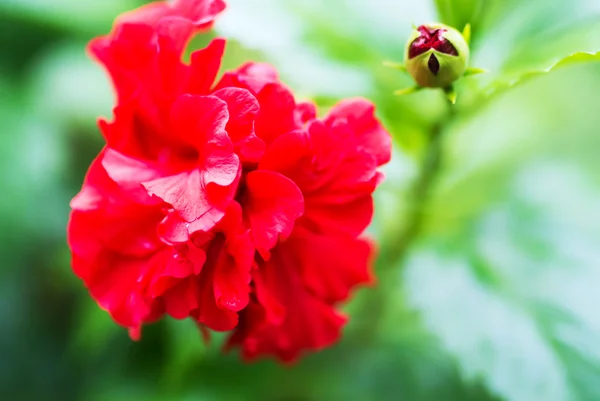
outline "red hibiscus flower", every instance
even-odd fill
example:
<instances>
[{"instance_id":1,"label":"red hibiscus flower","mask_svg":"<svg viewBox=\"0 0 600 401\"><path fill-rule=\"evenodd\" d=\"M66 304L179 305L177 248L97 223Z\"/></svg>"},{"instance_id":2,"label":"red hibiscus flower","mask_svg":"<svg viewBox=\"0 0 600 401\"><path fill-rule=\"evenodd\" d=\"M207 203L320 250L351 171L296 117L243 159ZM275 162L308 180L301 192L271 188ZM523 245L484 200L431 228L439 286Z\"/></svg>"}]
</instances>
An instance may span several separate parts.
<instances>
[{"instance_id":1,"label":"red hibiscus flower","mask_svg":"<svg viewBox=\"0 0 600 401\"><path fill-rule=\"evenodd\" d=\"M117 95L113 121L98 122L107 144L90 168L81 191L73 200L68 232L74 272L84 281L94 299L137 339L142 326L167 315L176 319L193 318L203 330L232 331L227 347L239 347L246 360L270 354L284 361L294 361L304 350L318 350L336 341L346 320L336 309L357 285L370 283L371 244L359 237L371 221L373 210L372 194L383 177L376 169L390 159L391 139L374 115L374 106L364 99L343 100L322 120L317 119L314 104L298 103L270 65L250 62L216 80L226 41L216 38L204 49L192 53L189 64L181 60L191 36L210 26L225 4L219 0L180 0L172 4L155 3L119 17L111 34L91 41L90 50L109 72Z\"/></svg>"}]
</instances>

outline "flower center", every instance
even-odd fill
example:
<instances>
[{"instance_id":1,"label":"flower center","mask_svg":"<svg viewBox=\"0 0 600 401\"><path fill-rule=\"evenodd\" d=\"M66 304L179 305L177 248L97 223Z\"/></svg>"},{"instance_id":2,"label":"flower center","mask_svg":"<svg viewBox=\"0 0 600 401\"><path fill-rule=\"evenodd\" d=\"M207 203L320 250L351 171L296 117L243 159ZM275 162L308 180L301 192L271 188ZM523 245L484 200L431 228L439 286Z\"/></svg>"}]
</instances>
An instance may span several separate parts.
<instances>
[{"instance_id":1,"label":"flower center","mask_svg":"<svg viewBox=\"0 0 600 401\"><path fill-rule=\"evenodd\" d=\"M458 56L458 53L456 49L447 39L443 37L443 33L448 30L441 28L433 28L423 25L417 28L421 35L412 42L409 49L409 58L413 58L430 50L430 49L434 49L442 53ZM439 61L438 63L438 71L439 69Z\"/></svg>"},{"instance_id":2,"label":"flower center","mask_svg":"<svg viewBox=\"0 0 600 401\"><path fill-rule=\"evenodd\" d=\"M198 150L190 146L182 146L178 153L179 157L186 160L187 161L192 162L196 162L199 158L200 154L199 154Z\"/></svg>"}]
</instances>

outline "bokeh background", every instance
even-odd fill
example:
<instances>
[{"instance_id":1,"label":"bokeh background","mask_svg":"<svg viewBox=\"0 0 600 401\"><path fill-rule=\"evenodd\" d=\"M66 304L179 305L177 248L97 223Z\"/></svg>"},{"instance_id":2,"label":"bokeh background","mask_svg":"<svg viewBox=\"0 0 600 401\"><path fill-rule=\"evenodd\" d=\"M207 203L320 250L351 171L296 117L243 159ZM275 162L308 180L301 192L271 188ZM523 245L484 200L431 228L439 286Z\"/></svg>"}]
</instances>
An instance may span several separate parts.
<instances>
[{"instance_id":1,"label":"bokeh background","mask_svg":"<svg viewBox=\"0 0 600 401\"><path fill-rule=\"evenodd\" d=\"M70 198L79 190L86 168L103 144L95 123L97 116L111 114L112 93L107 77L83 52L88 39L108 32L116 14L142 4L136 0L0 0L0 399L10 401L189 401L327 401L331 400L482 401L599 401L600 393L600 63L576 63L499 92L497 82L514 83L527 71L543 70L571 52L600 50L600 2L596 0L276 0L229 0L229 8L211 33L194 40L193 47L203 46L216 34L230 38L224 68L232 68L249 59L271 61L300 98L314 98L325 110L341 97L366 96L376 102L378 113L395 138L394 160L386 167L387 181L376 196L378 212L369 233L380 242L381 255L375 266L379 282L375 289L361 289L346 308L353 318L339 344L287 368L269 360L247 365L234 354L221 355L221 336L205 347L192 322L165 321L146 328L142 342L134 343L94 303L70 270L65 234ZM440 19L461 29L469 21L473 26L473 64L491 72L461 81L455 113L450 117L442 95L432 90L400 98L391 93L410 84L409 77L381 65L384 60L400 61L410 25Z\"/></svg>"}]
</instances>

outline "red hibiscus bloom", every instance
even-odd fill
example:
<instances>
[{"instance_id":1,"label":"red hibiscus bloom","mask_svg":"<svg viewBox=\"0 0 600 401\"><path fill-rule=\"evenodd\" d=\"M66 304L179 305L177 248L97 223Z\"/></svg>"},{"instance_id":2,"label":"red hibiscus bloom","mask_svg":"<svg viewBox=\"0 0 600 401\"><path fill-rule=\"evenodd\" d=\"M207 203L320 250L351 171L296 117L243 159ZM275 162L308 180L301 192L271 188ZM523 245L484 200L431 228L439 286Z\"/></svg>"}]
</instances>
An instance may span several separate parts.
<instances>
[{"instance_id":1,"label":"red hibiscus bloom","mask_svg":"<svg viewBox=\"0 0 600 401\"><path fill-rule=\"evenodd\" d=\"M304 130L296 130L279 136L267 150L257 168L276 171L292 179L302 192L305 208L303 215L296 220L295 227L289 238L275 247L269 255L260 254L257 258L259 268L252 273L256 293L249 306L243 311L240 325L229 341L229 346L241 345L244 356L249 360L264 354L273 354L285 361L293 361L303 349L317 350L329 345L338 339L342 327L346 319L334 310L336 303L347 298L350 290L358 285L370 282L369 264L372 248L366 240L358 238L370 222L373 214L372 193L382 177L376 168L390 159L390 138L373 115L373 106L363 100L357 99L339 103L324 121L312 120Z\"/></svg>"},{"instance_id":2,"label":"red hibiscus bloom","mask_svg":"<svg viewBox=\"0 0 600 401\"><path fill-rule=\"evenodd\" d=\"M294 361L303 350L317 350L336 342L346 319L336 311L337 304L347 299L352 288L370 282L369 264L373 248L360 236L373 217L372 193L383 178L376 169L390 159L391 139L374 115L374 107L364 99L343 100L322 120L317 120L315 105L296 102L291 91L280 82L276 72L269 64L249 63L215 81L226 41L215 38L207 48L192 53L189 64L182 61L182 53L193 34L210 26L225 4L219 0L181 0L172 4L155 3L118 18L112 34L91 41L90 50L111 75L117 96L113 120L99 123L107 145L90 167L81 192L73 199L68 234L74 272L84 281L94 299L137 339L143 324L150 323L167 314L177 319L192 318L204 329L232 331L228 347L239 346L247 360L269 353L284 361Z\"/></svg>"}]
</instances>

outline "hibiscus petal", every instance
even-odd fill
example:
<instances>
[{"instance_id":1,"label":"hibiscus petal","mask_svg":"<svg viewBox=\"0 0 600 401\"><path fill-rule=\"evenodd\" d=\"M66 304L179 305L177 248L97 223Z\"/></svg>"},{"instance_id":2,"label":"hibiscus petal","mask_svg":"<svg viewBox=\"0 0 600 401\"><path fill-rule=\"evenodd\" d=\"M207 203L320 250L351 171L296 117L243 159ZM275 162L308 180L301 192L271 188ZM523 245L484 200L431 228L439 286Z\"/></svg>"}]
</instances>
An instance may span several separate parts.
<instances>
[{"instance_id":1,"label":"hibiscus petal","mask_svg":"<svg viewBox=\"0 0 600 401\"><path fill-rule=\"evenodd\" d=\"M342 235L351 237L355 237L363 233L372 221L374 205L371 195L363 196L351 201L344 201L336 202L329 199L319 199L318 196L309 196L305 198L305 211L302 217L297 221L296 225L305 227L317 233L325 234Z\"/></svg>"},{"instance_id":2,"label":"hibiscus petal","mask_svg":"<svg viewBox=\"0 0 600 401\"><path fill-rule=\"evenodd\" d=\"M115 182L108 177L106 171L102 166L102 161L105 150L103 150L92 162L86 174L81 191L70 201L70 206L73 210L82 211L93 211L102 208L108 201L109 197L107 195L118 191L118 187Z\"/></svg>"},{"instance_id":3,"label":"hibiscus petal","mask_svg":"<svg viewBox=\"0 0 600 401\"><path fill-rule=\"evenodd\" d=\"M215 17L225 9L227 4L222 0L175 0L172 6L178 15L189 19L199 28L206 29L210 27L214 21Z\"/></svg>"},{"instance_id":4,"label":"hibiscus petal","mask_svg":"<svg viewBox=\"0 0 600 401\"><path fill-rule=\"evenodd\" d=\"M202 291L203 296L202 301L202 307L195 311L195 317L197 322L205 325L214 331L223 332L232 330L237 326L239 319L238 313L230 310L221 308L217 305L213 294L210 290L210 288L203 288Z\"/></svg>"},{"instance_id":5,"label":"hibiscus petal","mask_svg":"<svg viewBox=\"0 0 600 401\"><path fill-rule=\"evenodd\" d=\"M256 135L268 144L279 136L301 127L304 123L303 119L308 118L312 113L310 106L304 105L298 109L293 95L289 89L279 82L276 71L272 66L262 63L247 63L237 70L225 73L216 86L216 90L228 87L237 87L248 89L257 99L260 105L260 111L255 126Z\"/></svg>"},{"instance_id":6,"label":"hibiscus petal","mask_svg":"<svg viewBox=\"0 0 600 401\"><path fill-rule=\"evenodd\" d=\"M197 310L200 304L199 297L202 291L196 276L179 281L176 285L169 289L163 296L166 312L172 317L176 319L184 319L190 316L193 311Z\"/></svg>"},{"instance_id":7,"label":"hibiscus petal","mask_svg":"<svg viewBox=\"0 0 600 401\"><path fill-rule=\"evenodd\" d=\"M156 55L156 46L154 40L154 30L152 26L132 23L116 24L114 34L93 39L88 46L88 51L104 66L111 76L119 101L127 101L138 89L138 85L141 79L146 76L149 69L153 65L153 61Z\"/></svg>"},{"instance_id":8,"label":"hibiscus petal","mask_svg":"<svg viewBox=\"0 0 600 401\"><path fill-rule=\"evenodd\" d=\"M378 182L377 162L374 156L367 152L358 148L352 137L353 132L347 123L337 120L331 127L319 122L312 123L309 128L309 133L314 155L313 169L320 179L315 180L310 188L303 188L304 192L311 192L311 196L317 196L330 199L330 202L341 204L347 202L353 202L358 198L370 195L375 189Z\"/></svg>"},{"instance_id":9,"label":"hibiscus petal","mask_svg":"<svg viewBox=\"0 0 600 401\"><path fill-rule=\"evenodd\" d=\"M253 301L243 313L238 327L229 339L227 347L241 346L244 359L252 360L260 356L273 355L285 362L294 362L304 350L318 350L330 345L338 339L346 319L331 306L316 297L304 288L293 259L279 252L274 253L271 260L261 265L255 274L261 278L254 284L268 288L264 290L273 296L268 300L277 300L274 304L259 304ZM283 318L275 322L267 318L268 312L273 306L285 308Z\"/></svg>"},{"instance_id":10,"label":"hibiscus petal","mask_svg":"<svg viewBox=\"0 0 600 401\"><path fill-rule=\"evenodd\" d=\"M207 154L202 162L203 172L203 180L206 185L213 184L223 187L226 187L234 183L234 181L238 178L240 171L239 157L228 149L210 148L207 150Z\"/></svg>"},{"instance_id":11,"label":"hibiscus petal","mask_svg":"<svg viewBox=\"0 0 600 401\"><path fill-rule=\"evenodd\" d=\"M158 297L164 293L166 312L177 318L192 316L200 323L214 330L221 331L231 330L237 325L238 317L236 312L241 310L249 303L250 281L250 272L253 264L254 248L249 237L248 231L243 225L241 207L234 201L228 208L224 218L211 232L197 232L188 243L175 246L176 253L168 255L160 269L156 270L150 290L153 297ZM197 247L197 242L202 248ZM187 283L181 283L182 279Z\"/></svg>"},{"instance_id":12,"label":"hibiscus petal","mask_svg":"<svg viewBox=\"0 0 600 401\"><path fill-rule=\"evenodd\" d=\"M125 255L142 257L149 254L162 245L156 233L156 227L162 218L161 206L153 202L144 202L148 198L148 194L142 194L146 197L142 203L131 195L131 191L125 191L110 178L102 165L103 157L107 152L103 151L97 159L93 162L87 175L81 192L73 200L71 204L73 210L69 225L69 240L72 250L78 250L80 241L85 248L87 242L94 241L101 243L103 247L118 251Z\"/></svg>"},{"instance_id":13,"label":"hibiscus petal","mask_svg":"<svg viewBox=\"0 0 600 401\"><path fill-rule=\"evenodd\" d=\"M286 252L296 258L303 281L307 288L319 298L329 303L339 302L347 299L352 289L361 284L368 284L372 282L372 275L370 271L370 265L372 257L372 248L369 242L363 239L355 239L351 237L315 234L305 230L299 230L281 246L281 252Z\"/></svg>"},{"instance_id":14,"label":"hibiscus petal","mask_svg":"<svg viewBox=\"0 0 600 401\"><path fill-rule=\"evenodd\" d=\"M202 155L204 149L210 141L213 145L233 150L231 142L227 136L225 129L228 120L229 114L227 110L227 103L214 96L186 95L181 95L174 103L171 109L171 127L172 135L183 143L193 147Z\"/></svg>"},{"instance_id":15,"label":"hibiscus petal","mask_svg":"<svg viewBox=\"0 0 600 401\"><path fill-rule=\"evenodd\" d=\"M158 226L157 232L161 239L167 243L172 245L184 243L188 241L190 237L189 228L189 223L179 217L179 214L174 210L170 210Z\"/></svg>"},{"instance_id":16,"label":"hibiscus petal","mask_svg":"<svg viewBox=\"0 0 600 401\"><path fill-rule=\"evenodd\" d=\"M197 168L190 171L171 176L159 178L151 181L145 182L143 184L147 191L152 195L157 196L171 205L184 220L190 222L196 220L211 209L212 205L208 201L201 175L202 174Z\"/></svg>"},{"instance_id":17,"label":"hibiscus petal","mask_svg":"<svg viewBox=\"0 0 600 401\"><path fill-rule=\"evenodd\" d=\"M217 331L231 330L237 325L238 319L237 312L248 306L250 287L250 272L252 268L254 257L254 249L247 230L243 224L241 206L236 202L232 202L229 206L225 215L215 229L216 233L211 240L207 250L207 262L201 274L200 278L203 294L202 302L197 312L197 321Z\"/></svg>"},{"instance_id":18,"label":"hibiscus petal","mask_svg":"<svg viewBox=\"0 0 600 401\"><path fill-rule=\"evenodd\" d=\"M190 21L180 17L179 16L162 18L156 25L156 31L158 38L158 42L159 48L163 51L165 50L171 54L180 56L183 52L193 32L193 25Z\"/></svg>"},{"instance_id":19,"label":"hibiscus petal","mask_svg":"<svg viewBox=\"0 0 600 401\"><path fill-rule=\"evenodd\" d=\"M156 2L142 6L130 12L122 14L117 21L119 23L135 23L153 26L166 17L173 16L181 17L187 19L195 25L197 29L205 29L210 28L216 16L225 9L226 5L222 0L177 0L171 4L167 2Z\"/></svg>"},{"instance_id":20,"label":"hibiscus petal","mask_svg":"<svg viewBox=\"0 0 600 401\"><path fill-rule=\"evenodd\" d=\"M225 249L225 239L222 235L214 240L208 253L213 257L211 261L214 265L213 290L216 303L220 308L237 312L243 309L249 303L249 291L250 273L252 260L250 259L245 265L236 263L239 262L230 254ZM251 256L254 250L249 239L242 246L241 252L245 252L250 251ZM229 246L229 250L235 252L240 252L240 249L233 249Z\"/></svg>"},{"instance_id":21,"label":"hibiscus petal","mask_svg":"<svg viewBox=\"0 0 600 401\"><path fill-rule=\"evenodd\" d=\"M248 62L239 67L237 70L226 72L215 88L218 89L228 87L239 87L247 89L256 95L263 89L265 85L278 82L279 81L277 72L275 68L269 64L263 63Z\"/></svg>"},{"instance_id":22,"label":"hibiscus petal","mask_svg":"<svg viewBox=\"0 0 600 401\"><path fill-rule=\"evenodd\" d=\"M178 278L184 278L193 275L199 275L206 260L207 256L204 250L190 244L184 246L176 247L176 251L171 256L164 265L163 275Z\"/></svg>"},{"instance_id":23,"label":"hibiscus petal","mask_svg":"<svg viewBox=\"0 0 600 401\"><path fill-rule=\"evenodd\" d=\"M264 86L256 96L260 105L260 113L255 124L255 129L257 136L269 144L278 137L299 128L296 122L295 117L296 104L292 93L283 85L279 83L271 83Z\"/></svg>"},{"instance_id":24,"label":"hibiscus petal","mask_svg":"<svg viewBox=\"0 0 600 401\"><path fill-rule=\"evenodd\" d=\"M155 160L159 154L163 152L168 142L160 134L163 125L156 105L148 106L148 94L141 91L136 91L127 100L120 99L118 105L113 109L114 118L112 122L101 119L97 123L107 143L108 147L131 157L151 160Z\"/></svg>"},{"instance_id":25,"label":"hibiscus petal","mask_svg":"<svg viewBox=\"0 0 600 401\"><path fill-rule=\"evenodd\" d=\"M146 4L132 11L127 12L120 15L117 20L117 23L121 24L126 23L141 23L151 25L155 24L161 18L169 14L172 10L168 3L164 2L152 2L154 3Z\"/></svg>"},{"instance_id":26,"label":"hibiscus petal","mask_svg":"<svg viewBox=\"0 0 600 401\"><path fill-rule=\"evenodd\" d=\"M298 103L295 111L295 116L296 124L300 127L312 120L316 118L317 108L315 104L311 102L302 102Z\"/></svg>"},{"instance_id":27,"label":"hibiscus petal","mask_svg":"<svg viewBox=\"0 0 600 401\"><path fill-rule=\"evenodd\" d=\"M226 41L220 37L212 40L206 48L196 51L191 54L191 62L190 66L191 70L190 79L187 87L189 93L198 94L204 94L208 93L216 78L219 70L224 52Z\"/></svg>"},{"instance_id":28,"label":"hibiscus petal","mask_svg":"<svg viewBox=\"0 0 600 401\"><path fill-rule=\"evenodd\" d=\"M236 312L246 306L248 302L249 282L249 272L247 280L243 277L243 273L227 260L228 256L223 250L223 236L218 236L212 243L208 251L208 261L199 279L200 287L201 304L195 313L197 321L216 331L227 331L232 329L238 324L238 316Z\"/></svg>"},{"instance_id":29,"label":"hibiscus petal","mask_svg":"<svg viewBox=\"0 0 600 401\"><path fill-rule=\"evenodd\" d=\"M327 123L331 123L337 119L345 119L354 131L360 148L375 156L378 166L388 162L391 157L391 138L389 134L383 127L375 115L375 108L373 104L365 99L357 98L359 99L347 99L340 102L331 109L326 120Z\"/></svg>"},{"instance_id":30,"label":"hibiscus petal","mask_svg":"<svg viewBox=\"0 0 600 401\"><path fill-rule=\"evenodd\" d=\"M261 170L269 170L278 172L294 181L305 193L313 184L315 177L311 167L313 160L312 146L306 133L301 131L294 131L279 137L270 145L261 160L258 167Z\"/></svg>"},{"instance_id":31,"label":"hibiscus petal","mask_svg":"<svg viewBox=\"0 0 600 401\"><path fill-rule=\"evenodd\" d=\"M246 200L243 206L251 228L252 237L256 248L263 258L269 258L269 250L275 246L280 238L287 238L292 232L295 220L302 215L304 208L303 194L293 181L276 172L264 170L257 170L248 174L246 178Z\"/></svg>"},{"instance_id":32,"label":"hibiscus petal","mask_svg":"<svg viewBox=\"0 0 600 401\"><path fill-rule=\"evenodd\" d=\"M235 147L236 151L240 156L243 162L258 162L265 151L265 143L254 134L254 126L255 120L259 111L259 105L257 100L248 90L239 88L223 88L213 93L213 95L221 99L227 103L229 114L229 118L226 129Z\"/></svg>"},{"instance_id":33,"label":"hibiscus petal","mask_svg":"<svg viewBox=\"0 0 600 401\"><path fill-rule=\"evenodd\" d=\"M99 306L108 311L113 319L120 325L133 328L137 327L152 314L152 305L141 297L137 285L137 281L144 273L148 260L144 258L128 258L110 251L102 251L98 254L82 256L75 254L72 259L72 264L74 271L85 283L93 298L98 302Z\"/></svg>"},{"instance_id":34,"label":"hibiscus petal","mask_svg":"<svg viewBox=\"0 0 600 401\"><path fill-rule=\"evenodd\" d=\"M175 286L183 279L188 279L201 273L206 260L206 253L201 249L189 243L175 246L171 248L165 248L157 259L152 275L142 283L146 286L148 295L154 298L162 296L169 290Z\"/></svg>"},{"instance_id":35,"label":"hibiscus petal","mask_svg":"<svg viewBox=\"0 0 600 401\"><path fill-rule=\"evenodd\" d=\"M194 25L188 20L178 17L170 17L161 19L157 24L156 28L158 47L158 56L157 60L160 73L158 76L162 81L161 92L158 96L165 98L172 99L176 96L184 91L184 86L188 81L190 73L190 67L181 62L182 55L188 43L194 32Z\"/></svg>"},{"instance_id":36,"label":"hibiscus petal","mask_svg":"<svg viewBox=\"0 0 600 401\"><path fill-rule=\"evenodd\" d=\"M104 152L102 159L102 165L110 178L114 181L135 200L141 203L153 203L143 186L142 182L154 180L162 176L163 172L156 166L152 164L139 159L135 159L124 155L108 147Z\"/></svg>"}]
</instances>

